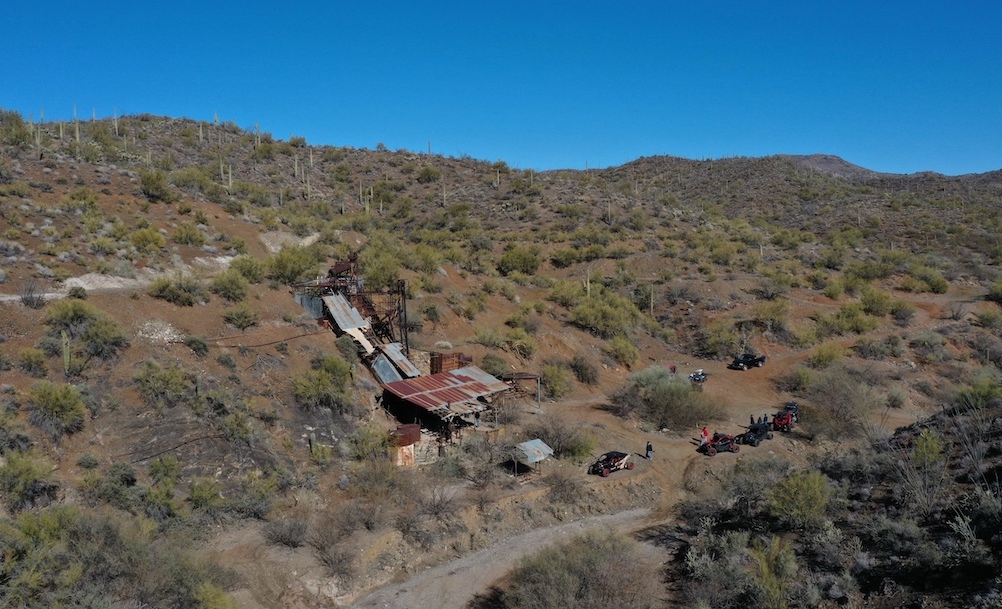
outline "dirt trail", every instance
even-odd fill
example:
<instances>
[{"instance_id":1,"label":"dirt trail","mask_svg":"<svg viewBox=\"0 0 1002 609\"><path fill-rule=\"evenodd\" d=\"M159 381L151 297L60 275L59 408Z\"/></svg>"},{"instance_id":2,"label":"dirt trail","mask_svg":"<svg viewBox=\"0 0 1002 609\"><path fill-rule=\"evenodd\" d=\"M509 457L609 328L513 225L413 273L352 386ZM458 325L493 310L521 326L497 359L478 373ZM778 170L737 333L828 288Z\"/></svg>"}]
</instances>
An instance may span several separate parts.
<instances>
[{"instance_id":1,"label":"dirt trail","mask_svg":"<svg viewBox=\"0 0 1002 609\"><path fill-rule=\"evenodd\" d=\"M357 609L462 609L478 594L486 590L515 566L521 558L590 530L609 528L622 532L632 532L642 529L647 523L649 510L641 508L613 514L592 517L558 526L530 531L510 538L485 549L427 570L405 582L384 587L349 605Z\"/></svg>"}]
</instances>

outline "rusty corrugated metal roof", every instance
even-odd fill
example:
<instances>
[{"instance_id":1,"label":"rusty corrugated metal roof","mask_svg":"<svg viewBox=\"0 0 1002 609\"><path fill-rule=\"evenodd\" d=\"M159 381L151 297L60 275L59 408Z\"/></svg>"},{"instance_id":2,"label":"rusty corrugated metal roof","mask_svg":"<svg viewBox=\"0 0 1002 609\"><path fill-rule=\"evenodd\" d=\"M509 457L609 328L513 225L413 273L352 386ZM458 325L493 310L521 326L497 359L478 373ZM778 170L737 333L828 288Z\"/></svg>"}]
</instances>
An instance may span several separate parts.
<instances>
[{"instance_id":1,"label":"rusty corrugated metal roof","mask_svg":"<svg viewBox=\"0 0 1002 609\"><path fill-rule=\"evenodd\" d=\"M369 328L370 324L362 318L359 312L340 294L334 294L321 297L324 303L340 329L344 331L355 329L365 329Z\"/></svg>"},{"instance_id":2,"label":"rusty corrugated metal roof","mask_svg":"<svg viewBox=\"0 0 1002 609\"><path fill-rule=\"evenodd\" d=\"M385 390L411 403L431 411L451 410L460 414L482 409L477 399L504 391L510 388L507 384L499 380L475 366L469 366L457 370L392 382L382 385Z\"/></svg>"},{"instance_id":3,"label":"rusty corrugated metal roof","mask_svg":"<svg viewBox=\"0 0 1002 609\"><path fill-rule=\"evenodd\" d=\"M403 352L403 347L401 343L392 343L388 344L382 344L378 346L400 371L404 377L412 378L421 376L421 372L406 356Z\"/></svg>"}]
</instances>

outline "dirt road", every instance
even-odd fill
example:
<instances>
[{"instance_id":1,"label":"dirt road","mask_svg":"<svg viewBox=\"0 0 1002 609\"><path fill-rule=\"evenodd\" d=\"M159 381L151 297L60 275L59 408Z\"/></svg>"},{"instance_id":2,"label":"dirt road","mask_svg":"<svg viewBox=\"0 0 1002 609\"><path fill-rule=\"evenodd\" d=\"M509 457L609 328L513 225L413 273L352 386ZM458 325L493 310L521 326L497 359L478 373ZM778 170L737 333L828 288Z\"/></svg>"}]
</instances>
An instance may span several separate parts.
<instances>
[{"instance_id":1,"label":"dirt road","mask_svg":"<svg viewBox=\"0 0 1002 609\"><path fill-rule=\"evenodd\" d=\"M625 512L588 518L558 526L530 531L510 538L478 552L451 561L423 572L405 582L384 587L355 602L351 607L358 609L464 609L475 595L486 590L515 566L521 558L537 552L550 545L562 542L589 530L612 528L621 532L633 532L647 525L648 509L634 509Z\"/></svg>"}]
</instances>

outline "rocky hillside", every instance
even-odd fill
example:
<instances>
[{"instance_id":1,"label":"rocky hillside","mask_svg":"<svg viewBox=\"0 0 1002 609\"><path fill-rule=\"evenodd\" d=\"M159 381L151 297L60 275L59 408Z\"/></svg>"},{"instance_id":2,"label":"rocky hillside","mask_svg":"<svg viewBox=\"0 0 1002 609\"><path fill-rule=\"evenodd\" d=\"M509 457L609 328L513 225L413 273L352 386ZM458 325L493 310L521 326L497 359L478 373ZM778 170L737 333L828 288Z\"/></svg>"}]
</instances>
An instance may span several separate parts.
<instances>
[{"instance_id":1,"label":"rocky hillside","mask_svg":"<svg viewBox=\"0 0 1002 609\"><path fill-rule=\"evenodd\" d=\"M87 597L93 607L312 606L341 603L402 573L486 546L518 530L635 506L669 507L686 498L703 467L688 444L692 425L711 420L731 429L793 397L814 410L794 437L785 439L782 464L748 451L771 485L803 467L820 472L841 498L879 514L923 528L923 544L973 543L979 567L961 584L987 599L999 544L987 530L998 514L961 499L984 492L989 505L998 498L996 454L986 447L968 451L940 413L974 391L993 409L1002 354L999 273L1002 172L963 176L876 174L832 157L735 158L705 161L655 156L605 170L539 172L476 159L324 146L231 125L143 115L89 122L29 124L14 112L0 112L0 360L3 407L0 446L1 538L16 552L0 568L0 599L14 606L47 606ZM288 284L315 276L355 252L370 290L407 282L411 346L416 352L463 351L489 372L526 371L540 375L546 402L537 406L532 392L429 466L397 471L386 460L386 431L396 424L378 405L379 389L352 351L293 302ZM801 561L802 568L842 572L838 590L819 585L827 600L895 598L885 579L930 594L959 598L944 574L952 553L909 569L888 566L904 553L834 511L819 519L776 525L791 533L822 524L882 550L861 548L881 569L861 568L859 552L835 566ZM702 400L704 421L652 414L635 373L670 363L711 372ZM941 472L968 485L936 495L920 514L897 513L916 496L896 458L931 436ZM746 527L760 534L781 519L762 502L686 508L687 533ZM671 471L648 465L599 484L579 464L617 443L640 448L652 434ZM512 443L531 436L564 447L553 469L521 483L502 470ZM878 451L879 468L861 479L833 446ZM750 350L769 354L768 367L740 374L723 369L732 355ZM980 431L989 447L996 429L987 423ZM751 583L733 598L758 598ZM719 458L705 475L723 479ZM889 439L890 430L926 421ZM210 561L194 550L215 547ZM793 544L797 557L816 551Z\"/></svg>"}]
</instances>

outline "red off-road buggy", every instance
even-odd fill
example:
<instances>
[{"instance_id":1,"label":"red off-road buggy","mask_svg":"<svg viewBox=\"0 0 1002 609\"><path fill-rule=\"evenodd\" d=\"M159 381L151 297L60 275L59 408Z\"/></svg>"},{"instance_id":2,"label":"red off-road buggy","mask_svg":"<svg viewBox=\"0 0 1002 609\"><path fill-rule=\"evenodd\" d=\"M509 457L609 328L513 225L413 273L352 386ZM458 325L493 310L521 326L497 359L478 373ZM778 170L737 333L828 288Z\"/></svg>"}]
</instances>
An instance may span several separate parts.
<instances>
[{"instance_id":1,"label":"red off-road buggy","mask_svg":"<svg viewBox=\"0 0 1002 609\"><path fill-rule=\"evenodd\" d=\"M772 428L776 431L790 432L799 420L799 405L795 402L788 402L783 409L779 411L773 416L772 423Z\"/></svg>"},{"instance_id":2,"label":"red off-road buggy","mask_svg":"<svg viewBox=\"0 0 1002 609\"><path fill-rule=\"evenodd\" d=\"M734 436L732 435L715 432L705 445L700 446L697 450L704 453L708 456L713 456L719 452L729 451L735 453L739 452L740 448Z\"/></svg>"}]
</instances>

